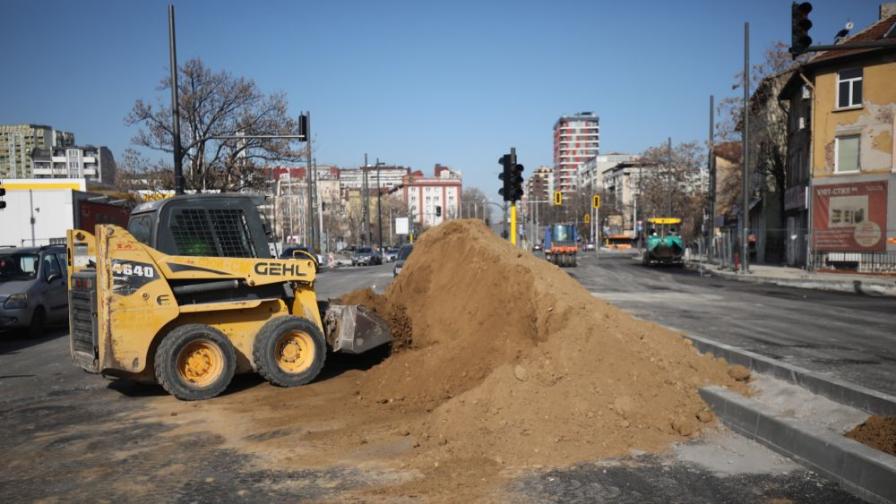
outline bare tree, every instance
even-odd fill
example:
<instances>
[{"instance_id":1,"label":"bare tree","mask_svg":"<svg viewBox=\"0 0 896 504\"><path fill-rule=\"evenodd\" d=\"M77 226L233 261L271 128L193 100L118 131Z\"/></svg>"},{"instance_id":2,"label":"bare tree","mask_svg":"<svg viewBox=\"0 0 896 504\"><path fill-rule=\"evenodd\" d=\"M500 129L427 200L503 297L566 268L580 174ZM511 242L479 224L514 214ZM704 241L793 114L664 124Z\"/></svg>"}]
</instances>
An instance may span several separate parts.
<instances>
[{"instance_id":1,"label":"bare tree","mask_svg":"<svg viewBox=\"0 0 896 504\"><path fill-rule=\"evenodd\" d=\"M665 144L646 149L641 155L642 162L656 167L643 170L640 182L640 198L641 212L645 217L658 216L668 216L683 218L682 235L691 238L699 235L702 222L706 198L705 175L705 153L702 144L696 141L675 144L671 149Z\"/></svg>"},{"instance_id":2,"label":"bare tree","mask_svg":"<svg viewBox=\"0 0 896 504\"><path fill-rule=\"evenodd\" d=\"M490 214L488 199L485 193L478 188L474 187L463 188L461 199L461 216L467 218L479 217L487 221Z\"/></svg>"},{"instance_id":3,"label":"bare tree","mask_svg":"<svg viewBox=\"0 0 896 504\"><path fill-rule=\"evenodd\" d=\"M212 137L239 134L253 135L286 133L296 134L298 120L288 117L286 96L281 93L265 94L258 89L254 81L241 77L235 77L226 71L214 72L198 59L192 59L183 64L179 70L179 101L183 152L187 171L185 175L187 188L203 191L207 190L232 191L258 186L261 180L257 168L264 161L283 161L297 158L299 153L291 150L286 140L259 139L218 140ZM139 125L140 129L131 141L136 145L168 153L173 153L172 112L161 97L153 104L138 98L125 120L126 126ZM157 89L161 94L170 90L170 81L164 77Z\"/></svg>"},{"instance_id":4,"label":"bare tree","mask_svg":"<svg viewBox=\"0 0 896 504\"><path fill-rule=\"evenodd\" d=\"M796 66L808 56L804 55L794 61L786 50L787 45L778 41L767 49L762 60L751 68L750 82L753 92L749 101L750 132L749 159L750 184L753 196L769 199L780 210L784 209L784 192L786 184L787 125L789 113L788 105L776 99ZM721 140L741 140L743 136L743 99L739 97L729 97L720 101L719 114L722 119L718 125L717 134ZM718 201L739 202L738 207L742 207L742 170L733 170L725 181L720 179ZM742 89L744 72L737 72L734 77L733 90ZM772 227L783 228L783 212L779 210L780 223L771 223Z\"/></svg>"}]
</instances>

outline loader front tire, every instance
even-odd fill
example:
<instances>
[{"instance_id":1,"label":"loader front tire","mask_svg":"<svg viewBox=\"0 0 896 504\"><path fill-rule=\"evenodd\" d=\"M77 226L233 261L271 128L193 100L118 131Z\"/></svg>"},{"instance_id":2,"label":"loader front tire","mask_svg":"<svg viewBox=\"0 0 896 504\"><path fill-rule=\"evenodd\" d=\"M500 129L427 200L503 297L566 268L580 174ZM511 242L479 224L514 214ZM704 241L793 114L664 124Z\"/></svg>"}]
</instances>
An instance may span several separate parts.
<instances>
[{"instance_id":1,"label":"loader front tire","mask_svg":"<svg viewBox=\"0 0 896 504\"><path fill-rule=\"evenodd\" d=\"M253 346L253 357L258 373L272 384L284 387L293 387L307 384L317 377L325 362L327 348L325 339L317 325L307 319L293 316L282 316L268 321L259 332Z\"/></svg>"},{"instance_id":2,"label":"loader front tire","mask_svg":"<svg viewBox=\"0 0 896 504\"><path fill-rule=\"evenodd\" d=\"M235 373L236 363L235 350L225 335L213 327L201 324L187 324L174 329L163 338L156 351L154 366L157 381L168 392L179 399L188 401L209 399L222 393L230 383Z\"/></svg>"}]
</instances>

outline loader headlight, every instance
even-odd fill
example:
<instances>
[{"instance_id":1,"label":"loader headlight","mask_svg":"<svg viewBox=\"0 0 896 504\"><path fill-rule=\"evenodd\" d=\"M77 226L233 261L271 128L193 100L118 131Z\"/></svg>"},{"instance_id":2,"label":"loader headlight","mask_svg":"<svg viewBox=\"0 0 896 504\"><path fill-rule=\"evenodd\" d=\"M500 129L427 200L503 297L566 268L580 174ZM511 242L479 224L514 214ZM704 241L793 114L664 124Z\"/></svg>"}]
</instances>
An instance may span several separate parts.
<instances>
[{"instance_id":1,"label":"loader headlight","mask_svg":"<svg viewBox=\"0 0 896 504\"><path fill-rule=\"evenodd\" d=\"M27 305L28 297L26 293L20 293L18 294L14 294L9 296L4 303L4 308L9 309L18 309L25 308Z\"/></svg>"}]
</instances>

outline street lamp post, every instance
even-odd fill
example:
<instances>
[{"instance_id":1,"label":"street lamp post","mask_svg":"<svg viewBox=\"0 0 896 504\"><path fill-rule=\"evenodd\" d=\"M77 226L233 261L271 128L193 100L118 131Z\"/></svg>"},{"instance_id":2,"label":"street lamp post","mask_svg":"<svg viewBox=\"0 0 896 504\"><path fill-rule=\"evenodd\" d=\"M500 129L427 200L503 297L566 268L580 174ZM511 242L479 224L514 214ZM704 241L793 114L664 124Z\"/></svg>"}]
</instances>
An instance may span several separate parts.
<instances>
[{"instance_id":1,"label":"street lamp post","mask_svg":"<svg viewBox=\"0 0 896 504\"><path fill-rule=\"evenodd\" d=\"M383 164L377 158L376 162L377 176L377 207L378 233L378 237L379 247L380 253L382 253L383 245L382 217L381 200L380 169Z\"/></svg>"}]
</instances>

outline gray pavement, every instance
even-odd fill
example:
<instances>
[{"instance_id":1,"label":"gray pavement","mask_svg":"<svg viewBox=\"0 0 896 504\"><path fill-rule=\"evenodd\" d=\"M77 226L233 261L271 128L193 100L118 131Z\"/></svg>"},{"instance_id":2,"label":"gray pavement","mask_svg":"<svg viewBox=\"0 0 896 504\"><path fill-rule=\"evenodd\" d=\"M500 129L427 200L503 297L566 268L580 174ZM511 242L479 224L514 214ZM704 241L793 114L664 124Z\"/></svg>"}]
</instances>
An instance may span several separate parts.
<instances>
[{"instance_id":1,"label":"gray pavement","mask_svg":"<svg viewBox=\"0 0 896 504\"><path fill-rule=\"evenodd\" d=\"M672 267L643 267L631 254L602 252L600 258L590 254L580 258L579 267L566 270L594 294L642 318L695 335L736 346L776 359L892 395L896 394L896 299L835 292L828 292L737 281L701 275L695 271Z\"/></svg>"}]
</instances>

